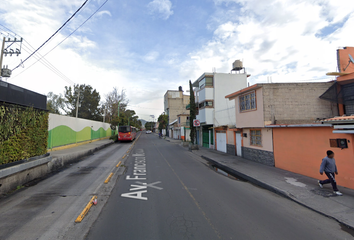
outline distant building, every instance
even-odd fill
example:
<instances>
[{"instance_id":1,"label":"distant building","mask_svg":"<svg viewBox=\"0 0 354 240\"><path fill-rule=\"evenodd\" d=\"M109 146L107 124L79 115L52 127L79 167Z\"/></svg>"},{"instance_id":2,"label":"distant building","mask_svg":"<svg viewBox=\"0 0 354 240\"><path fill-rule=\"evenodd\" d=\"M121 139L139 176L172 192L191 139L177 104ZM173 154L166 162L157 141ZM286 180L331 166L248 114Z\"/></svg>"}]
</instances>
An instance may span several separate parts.
<instances>
[{"instance_id":1,"label":"distant building","mask_svg":"<svg viewBox=\"0 0 354 240\"><path fill-rule=\"evenodd\" d=\"M169 131L167 132L168 136L173 137L174 132L174 128L172 124L175 120L176 123L178 120L178 115L182 114L186 114L189 115L189 110L186 109L186 107L189 103L190 99L190 95L184 95L183 92L182 87L178 87L180 88L177 90L169 90L165 93L164 98L164 110L165 112L168 116L168 125Z\"/></svg>"},{"instance_id":2,"label":"distant building","mask_svg":"<svg viewBox=\"0 0 354 240\"><path fill-rule=\"evenodd\" d=\"M235 102L225 99L225 95L235 92L247 87L247 73L213 73L203 73L198 79L194 81L193 85L196 97L198 112L196 119L200 121L201 126L197 128L197 143L201 146L209 148L214 148L220 151L227 152L227 136L226 131L230 128L235 128L236 121L235 116Z\"/></svg>"}]
</instances>

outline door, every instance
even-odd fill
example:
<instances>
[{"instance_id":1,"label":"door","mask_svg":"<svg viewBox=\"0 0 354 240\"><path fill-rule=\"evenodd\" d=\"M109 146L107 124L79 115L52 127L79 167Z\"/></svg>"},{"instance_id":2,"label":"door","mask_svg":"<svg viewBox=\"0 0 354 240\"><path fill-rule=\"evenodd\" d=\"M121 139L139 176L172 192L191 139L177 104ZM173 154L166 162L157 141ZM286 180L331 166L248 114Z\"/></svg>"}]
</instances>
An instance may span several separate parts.
<instances>
[{"instance_id":1,"label":"door","mask_svg":"<svg viewBox=\"0 0 354 240\"><path fill-rule=\"evenodd\" d=\"M208 129L203 129L202 133L203 137L203 145L201 146L208 148L209 148L209 133Z\"/></svg>"},{"instance_id":2,"label":"door","mask_svg":"<svg viewBox=\"0 0 354 240\"><path fill-rule=\"evenodd\" d=\"M241 133L235 133L236 135L236 155L242 157L242 140Z\"/></svg>"},{"instance_id":3,"label":"door","mask_svg":"<svg viewBox=\"0 0 354 240\"><path fill-rule=\"evenodd\" d=\"M222 133L218 132L216 134L217 150L223 152L227 153L226 140L226 133Z\"/></svg>"}]
</instances>

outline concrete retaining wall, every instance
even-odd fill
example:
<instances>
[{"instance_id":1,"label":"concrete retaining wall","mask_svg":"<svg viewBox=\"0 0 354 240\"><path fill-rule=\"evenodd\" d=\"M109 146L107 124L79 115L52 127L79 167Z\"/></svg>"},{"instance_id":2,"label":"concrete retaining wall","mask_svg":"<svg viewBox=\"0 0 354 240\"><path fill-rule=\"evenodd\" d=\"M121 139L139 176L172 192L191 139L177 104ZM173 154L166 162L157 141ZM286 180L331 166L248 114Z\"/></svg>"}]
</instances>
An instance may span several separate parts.
<instances>
[{"instance_id":1,"label":"concrete retaining wall","mask_svg":"<svg viewBox=\"0 0 354 240\"><path fill-rule=\"evenodd\" d=\"M84 157L90 155L94 152L104 148L113 143L113 141L102 145L70 154L59 154L55 157L51 156L27 162L3 169L0 170L0 194L5 194L12 190L29 182L35 179L43 177L50 173L59 169L67 165L78 161Z\"/></svg>"},{"instance_id":2,"label":"concrete retaining wall","mask_svg":"<svg viewBox=\"0 0 354 240\"><path fill-rule=\"evenodd\" d=\"M49 114L48 140L48 144L47 148L49 149L70 144L92 140L112 136L112 131L110 127L110 124L101 122L72 117L59 115L55 114Z\"/></svg>"}]
</instances>

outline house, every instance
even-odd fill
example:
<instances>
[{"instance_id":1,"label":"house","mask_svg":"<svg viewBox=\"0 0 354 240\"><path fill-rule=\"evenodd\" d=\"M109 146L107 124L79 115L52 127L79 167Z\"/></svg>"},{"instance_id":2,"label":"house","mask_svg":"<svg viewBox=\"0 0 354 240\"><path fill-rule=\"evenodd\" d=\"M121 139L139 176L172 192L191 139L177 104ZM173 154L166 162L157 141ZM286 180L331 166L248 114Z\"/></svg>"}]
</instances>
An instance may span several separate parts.
<instances>
[{"instance_id":1,"label":"house","mask_svg":"<svg viewBox=\"0 0 354 240\"><path fill-rule=\"evenodd\" d=\"M178 117L178 123L177 125L180 130L179 135L181 137L177 139L181 139L183 141L190 141L190 115L188 114L180 114L176 117Z\"/></svg>"},{"instance_id":2,"label":"house","mask_svg":"<svg viewBox=\"0 0 354 240\"><path fill-rule=\"evenodd\" d=\"M275 162L276 167L315 178L322 178L318 173L319 165L327 150L332 150L335 154L336 163L339 170L339 175L335 177L339 185L354 189L354 180L352 176L354 171L354 149L353 145L354 137L354 62L354 47L346 47L337 51L337 60L339 72L332 72L326 74L337 76L336 80L320 95L320 99L326 100L336 106L337 111L333 113L332 117L318 121L320 124L304 127L297 126L284 128L273 128L273 135Z\"/></svg>"},{"instance_id":3,"label":"house","mask_svg":"<svg viewBox=\"0 0 354 240\"><path fill-rule=\"evenodd\" d=\"M192 85L196 96L196 102L198 110L196 117L196 119L200 121L200 127L197 127L197 143L201 146L209 148L215 148L215 149L223 152L227 152L227 131L232 128L235 128L236 121L235 118L235 107L234 102L226 100L224 96L233 92L247 87L247 77L249 76L246 72L242 73L209 73L205 72L198 79L194 81Z\"/></svg>"},{"instance_id":4,"label":"house","mask_svg":"<svg viewBox=\"0 0 354 240\"><path fill-rule=\"evenodd\" d=\"M276 166L276 157L273 136L275 129L280 126L292 127L307 126L312 126L319 119L323 119L333 117L338 113L337 106L330 102L320 99L319 96L334 83L332 82L318 83L272 83L256 84L228 95L224 98L235 100L236 124L237 129L234 130L234 134L236 155L271 166ZM290 144L300 145L302 144L290 139ZM318 122L316 126L323 127ZM286 151L283 147L281 150Z\"/></svg>"},{"instance_id":5,"label":"house","mask_svg":"<svg viewBox=\"0 0 354 240\"><path fill-rule=\"evenodd\" d=\"M169 90L165 93L164 98L164 110L165 112L168 116L168 133L167 131L168 136L173 137L174 127L173 128L174 121L178 120L178 115L181 114L185 114L189 115L189 110L186 109L186 107L189 103L190 97L189 95L184 95L183 92L182 87L179 87L178 91L176 90Z\"/></svg>"}]
</instances>

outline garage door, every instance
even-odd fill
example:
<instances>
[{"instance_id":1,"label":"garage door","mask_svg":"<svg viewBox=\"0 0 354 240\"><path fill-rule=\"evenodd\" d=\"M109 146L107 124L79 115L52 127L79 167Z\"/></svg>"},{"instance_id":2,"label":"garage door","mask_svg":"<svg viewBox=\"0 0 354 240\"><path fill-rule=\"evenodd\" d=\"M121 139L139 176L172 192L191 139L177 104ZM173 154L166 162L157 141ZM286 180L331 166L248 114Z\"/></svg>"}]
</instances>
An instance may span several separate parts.
<instances>
[{"instance_id":1,"label":"garage door","mask_svg":"<svg viewBox=\"0 0 354 240\"><path fill-rule=\"evenodd\" d=\"M225 152L227 152L226 141L226 133L222 133L218 132L216 133L217 149L219 151L227 153Z\"/></svg>"}]
</instances>

